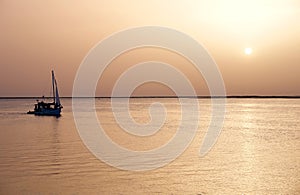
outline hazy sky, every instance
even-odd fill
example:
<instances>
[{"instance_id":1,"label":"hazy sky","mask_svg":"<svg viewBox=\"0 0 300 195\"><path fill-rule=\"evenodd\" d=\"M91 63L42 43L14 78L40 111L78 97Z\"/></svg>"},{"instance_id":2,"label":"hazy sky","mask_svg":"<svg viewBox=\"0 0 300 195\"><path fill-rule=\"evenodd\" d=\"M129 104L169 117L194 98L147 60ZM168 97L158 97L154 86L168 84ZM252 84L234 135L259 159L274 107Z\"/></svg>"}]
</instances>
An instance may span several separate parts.
<instances>
[{"instance_id":1,"label":"hazy sky","mask_svg":"<svg viewBox=\"0 0 300 195\"><path fill-rule=\"evenodd\" d=\"M127 28L147 25L164 26L176 29L189 35L205 46L218 65L224 80L227 94L232 95L300 95L300 1L282 0L251 0L197 1L167 0L95 1L54 0L50 1L28 0L0 0L0 96L33 96L50 95L51 79L50 70L55 69L61 95L69 97L72 93L73 82L78 67L89 50L102 39L114 33ZM146 48L131 51L124 54L114 60L101 79L96 96L109 95L112 87L117 78L129 67L137 63L147 60L163 61L172 64L189 77L199 95L208 95L207 87L201 75L195 73L191 64L179 55L162 49ZM168 88L151 83L140 87L136 90L135 95L161 95L172 94ZM252 54L246 55L244 51L247 47L252 48Z\"/></svg>"}]
</instances>

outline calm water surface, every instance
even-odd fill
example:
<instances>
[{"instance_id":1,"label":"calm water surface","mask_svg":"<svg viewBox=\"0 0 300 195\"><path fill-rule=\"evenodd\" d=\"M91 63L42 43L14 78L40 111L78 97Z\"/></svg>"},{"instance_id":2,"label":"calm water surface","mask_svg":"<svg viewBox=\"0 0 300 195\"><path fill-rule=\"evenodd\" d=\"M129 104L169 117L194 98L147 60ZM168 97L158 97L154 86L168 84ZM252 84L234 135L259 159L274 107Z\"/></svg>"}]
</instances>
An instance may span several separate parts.
<instances>
[{"instance_id":1,"label":"calm water surface","mask_svg":"<svg viewBox=\"0 0 300 195\"><path fill-rule=\"evenodd\" d=\"M208 154L200 159L198 155L199 149L208 126L210 122L211 106L209 99L199 99L201 116L200 121L200 126L194 139L186 151L178 158L166 166L152 171L138 172L120 170L110 166L99 160L90 153L81 140L75 126L71 106L71 99L62 99L63 109L62 118L36 116L24 114L33 107L34 100L15 99L5 100L1 99L0 104L0 194L165 194L300 194L300 99L227 99L226 114L224 126L216 144ZM172 138L179 123L181 113L178 101L174 99L152 99L131 99L130 105L131 113L135 120L140 123L147 123L150 119L148 108L152 102L158 101L165 104L168 113L166 122L160 132L152 136L141 138L129 135L120 129L113 117L110 106L110 99L96 99L96 109L99 119L107 133L116 143L133 150L147 150L156 148ZM154 163L150 161L144 163Z\"/></svg>"}]
</instances>

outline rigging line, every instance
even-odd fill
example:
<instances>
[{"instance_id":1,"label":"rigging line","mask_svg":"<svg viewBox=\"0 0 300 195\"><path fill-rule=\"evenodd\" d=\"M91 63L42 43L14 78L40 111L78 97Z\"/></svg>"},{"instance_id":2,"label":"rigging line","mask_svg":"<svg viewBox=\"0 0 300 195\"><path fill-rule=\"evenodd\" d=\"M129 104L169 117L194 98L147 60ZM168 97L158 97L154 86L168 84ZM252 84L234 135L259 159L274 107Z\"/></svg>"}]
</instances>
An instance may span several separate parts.
<instances>
[{"instance_id":1,"label":"rigging line","mask_svg":"<svg viewBox=\"0 0 300 195\"><path fill-rule=\"evenodd\" d=\"M52 97L52 87L50 82L49 85L50 83L49 88L49 94L48 98L51 97Z\"/></svg>"}]
</instances>

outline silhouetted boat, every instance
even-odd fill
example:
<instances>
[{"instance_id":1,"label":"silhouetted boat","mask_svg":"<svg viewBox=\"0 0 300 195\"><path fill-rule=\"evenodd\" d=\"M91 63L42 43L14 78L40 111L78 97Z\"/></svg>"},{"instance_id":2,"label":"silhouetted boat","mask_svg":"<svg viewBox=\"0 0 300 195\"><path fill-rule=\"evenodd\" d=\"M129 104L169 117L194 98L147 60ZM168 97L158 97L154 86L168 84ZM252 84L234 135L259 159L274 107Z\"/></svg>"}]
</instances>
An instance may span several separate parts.
<instances>
[{"instance_id":1,"label":"silhouetted boat","mask_svg":"<svg viewBox=\"0 0 300 195\"><path fill-rule=\"evenodd\" d=\"M49 103L45 103L47 102L37 100L37 103L33 106L35 106L33 111L28 111L27 114L41 115L50 116L60 116L61 110L63 107L60 102L60 101L57 84L54 74L54 72L52 69L52 84L53 98L53 102Z\"/></svg>"}]
</instances>

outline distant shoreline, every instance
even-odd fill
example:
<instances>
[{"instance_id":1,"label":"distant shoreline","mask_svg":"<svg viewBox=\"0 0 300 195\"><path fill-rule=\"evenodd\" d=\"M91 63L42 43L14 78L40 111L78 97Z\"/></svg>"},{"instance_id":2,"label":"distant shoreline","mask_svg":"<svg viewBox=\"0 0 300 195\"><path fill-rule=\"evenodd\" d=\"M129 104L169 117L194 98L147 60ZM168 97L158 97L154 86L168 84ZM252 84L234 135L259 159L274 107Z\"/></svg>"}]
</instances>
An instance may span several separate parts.
<instances>
[{"instance_id":1,"label":"distant shoreline","mask_svg":"<svg viewBox=\"0 0 300 195\"><path fill-rule=\"evenodd\" d=\"M232 95L228 96L180 96L180 98L192 98L203 99L218 98L222 98L233 99L231 98L240 99L300 99L300 96L269 96L251 95ZM177 96L131 96L131 97L128 98L178 98ZM0 97L0 99L43 99L43 97L34 97L35 96L29 97L23 97L19 96L21 97ZM118 98L127 98L129 97L114 97L104 96L100 96L98 97L73 97L75 98ZM72 97L60 97L64 99L69 99L74 98ZM46 99L51 99L54 97L44 97Z\"/></svg>"}]
</instances>

